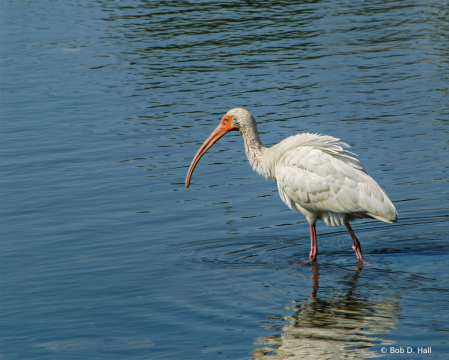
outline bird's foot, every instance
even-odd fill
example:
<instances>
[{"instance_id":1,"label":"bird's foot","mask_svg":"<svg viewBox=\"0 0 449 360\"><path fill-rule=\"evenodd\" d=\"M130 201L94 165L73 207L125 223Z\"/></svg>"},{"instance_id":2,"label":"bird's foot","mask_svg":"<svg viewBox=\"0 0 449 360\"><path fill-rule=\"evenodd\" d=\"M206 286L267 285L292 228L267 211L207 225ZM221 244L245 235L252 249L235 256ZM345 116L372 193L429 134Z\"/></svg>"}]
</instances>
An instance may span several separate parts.
<instances>
[{"instance_id":1,"label":"bird's foot","mask_svg":"<svg viewBox=\"0 0 449 360\"><path fill-rule=\"evenodd\" d=\"M288 266L292 268L295 267L299 267L306 266L310 265L309 264L308 260L307 262L302 260L296 260L295 262L289 265Z\"/></svg>"},{"instance_id":2,"label":"bird's foot","mask_svg":"<svg viewBox=\"0 0 449 360\"><path fill-rule=\"evenodd\" d=\"M363 260L363 258L361 248L362 247L358 246L353 245L352 247L354 251L355 251L359 262L362 262Z\"/></svg>"},{"instance_id":3,"label":"bird's foot","mask_svg":"<svg viewBox=\"0 0 449 360\"><path fill-rule=\"evenodd\" d=\"M317 255L316 254L312 254L312 252L309 257L309 263L312 265L316 265L318 264L316 260L317 259Z\"/></svg>"}]
</instances>

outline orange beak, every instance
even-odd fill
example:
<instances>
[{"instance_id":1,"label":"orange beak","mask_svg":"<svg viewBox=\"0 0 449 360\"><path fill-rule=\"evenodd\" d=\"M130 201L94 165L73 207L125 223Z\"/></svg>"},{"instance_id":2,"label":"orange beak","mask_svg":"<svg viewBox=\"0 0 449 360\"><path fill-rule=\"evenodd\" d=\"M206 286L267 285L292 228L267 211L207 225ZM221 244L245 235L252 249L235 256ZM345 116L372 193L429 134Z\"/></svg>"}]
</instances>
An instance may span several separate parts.
<instances>
[{"instance_id":1,"label":"orange beak","mask_svg":"<svg viewBox=\"0 0 449 360\"><path fill-rule=\"evenodd\" d=\"M188 188L190 184L190 180L194 170L201 158L207 151L209 149L222 137L227 133L234 130L238 129L231 125L232 121L232 116L225 115L219 125L206 140L198 151L191 163L186 179L186 187Z\"/></svg>"}]
</instances>

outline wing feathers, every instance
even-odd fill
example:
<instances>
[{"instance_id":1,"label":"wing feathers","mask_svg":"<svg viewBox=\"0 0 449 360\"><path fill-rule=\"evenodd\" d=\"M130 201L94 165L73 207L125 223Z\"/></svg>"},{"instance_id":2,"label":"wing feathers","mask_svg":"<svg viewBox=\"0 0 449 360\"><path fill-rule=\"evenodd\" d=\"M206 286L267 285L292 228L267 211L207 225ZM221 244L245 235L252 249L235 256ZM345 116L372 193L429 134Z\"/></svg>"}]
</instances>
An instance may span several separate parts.
<instances>
[{"instance_id":1,"label":"wing feathers","mask_svg":"<svg viewBox=\"0 0 449 360\"><path fill-rule=\"evenodd\" d=\"M357 217L372 217L382 221L393 222L397 220L397 212L384 190L368 175L364 172L361 163L345 149L350 146L332 137L313 134L300 134L288 138L269 149L265 154L268 160L275 161L270 177L277 181L281 197L289 207L297 208L302 212L317 213L325 223L340 225L341 221L338 221L332 213L352 214Z\"/></svg>"}]
</instances>

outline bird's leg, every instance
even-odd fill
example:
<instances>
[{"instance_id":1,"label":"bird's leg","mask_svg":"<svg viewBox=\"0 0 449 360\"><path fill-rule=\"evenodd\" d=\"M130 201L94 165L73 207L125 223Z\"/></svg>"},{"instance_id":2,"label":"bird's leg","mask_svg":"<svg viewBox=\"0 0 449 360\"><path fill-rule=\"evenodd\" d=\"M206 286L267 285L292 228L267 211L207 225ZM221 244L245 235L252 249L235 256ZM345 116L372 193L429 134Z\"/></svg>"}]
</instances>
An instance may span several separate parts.
<instances>
[{"instance_id":1,"label":"bird's leg","mask_svg":"<svg viewBox=\"0 0 449 360\"><path fill-rule=\"evenodd\" d=\"M311 224L310 226L311 240L311 251L309 257L310 261L315 262L316 260L317 255L318 251L317 245L316 230L315 224Z\"/></svg>"},{"instance_id":2,"label":"bird's leg","mask_svg":"<svg viewBox=\"0 0 449 360\"><path fill-rule=\"evenodd\" d=\"M359 261L363 261L362 253L360 243L356 236L355 235L349 223L345 223L345 224L352 239L353 243L353 248L356 253L357 257Z\"/></svg>"}]
</instances>

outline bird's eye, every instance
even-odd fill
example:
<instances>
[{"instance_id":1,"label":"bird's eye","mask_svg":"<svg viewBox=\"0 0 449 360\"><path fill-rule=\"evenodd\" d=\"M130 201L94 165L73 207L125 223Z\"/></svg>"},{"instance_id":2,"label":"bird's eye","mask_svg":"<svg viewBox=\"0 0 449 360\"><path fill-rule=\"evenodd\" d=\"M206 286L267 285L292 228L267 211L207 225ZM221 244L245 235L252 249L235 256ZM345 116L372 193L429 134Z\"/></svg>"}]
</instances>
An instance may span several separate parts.
<instances>
[{"instance_id":1,"label":"bird's eye","mask_svg":"<svg viewBox=\"0 0 449 360\"><path fill-rule=\"evenodd\" d=\"M226 118L225 121L228 122L229 122L229 118Z\"/></svg>"}]
</instances>

